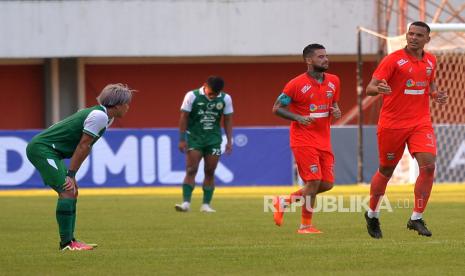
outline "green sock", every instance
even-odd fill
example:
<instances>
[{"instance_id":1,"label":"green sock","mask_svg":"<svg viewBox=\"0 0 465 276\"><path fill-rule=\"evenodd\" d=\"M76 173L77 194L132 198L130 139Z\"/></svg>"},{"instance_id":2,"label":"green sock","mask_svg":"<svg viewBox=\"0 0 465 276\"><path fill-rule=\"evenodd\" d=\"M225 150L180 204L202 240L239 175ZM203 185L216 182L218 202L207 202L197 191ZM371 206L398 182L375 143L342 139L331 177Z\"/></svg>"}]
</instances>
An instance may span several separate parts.
<instances>
[{"instance_id":1,"label":"green sock","mask_svg":"<svg viewBox=\"0 0 465 276\"><path fill-rule=\"evenodd\" d=\"M75 230L76 218L77 214L76 212L77 208L76 210L77 199L74 199L73 203L73 207L72 224L72 238L75 239L74 234Z\"/></svg>"},{"instance_id":2,"label":"green sock","mask_svg":"<svg viewBox=\"0 0 465 276\"><path fill-rule=\"evenodd\" d=\"M64 245L70 242L73 238L73 217L75 217L74 203L75 199L67 198L59 198L57 202L56 211L56 218L58 223L61 242L61 245Z\"/></svg>"},{"instance_id":3,"label":"green sock","mask_svg":"<svg viewBox=\"0 0 465 276\"><path fill-rule=\"evenodd\" d=\"M194 186L189 184L184 183L182 186L183 196L183 201L186 202L191 202L192 195L193 189L194 191Z\"/></svg>"},{"instance_id":4,"label":"green sock","mask_svg":"<svg viewBox=\"0 0 465 276\"><path fill-rule=\"evenodd\" d=\"M202 187L203 191L203 203L206 204L210 204L210 203L212 199L215 187L213 186L204 186Z\"/></svg>"}]
</instances>

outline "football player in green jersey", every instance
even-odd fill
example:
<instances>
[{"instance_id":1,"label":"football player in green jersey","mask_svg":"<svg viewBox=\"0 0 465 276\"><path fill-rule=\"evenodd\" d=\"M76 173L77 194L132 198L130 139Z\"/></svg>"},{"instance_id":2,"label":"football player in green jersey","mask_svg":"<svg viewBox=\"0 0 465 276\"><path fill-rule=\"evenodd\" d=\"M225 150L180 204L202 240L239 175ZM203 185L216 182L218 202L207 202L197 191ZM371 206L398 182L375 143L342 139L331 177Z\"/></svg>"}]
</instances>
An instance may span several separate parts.
<instances>
[{"instance_id":1,"label":"football player in green jersey","mask_svg":"<svg viewBox=\"0 0 465 276\"><path fill-rule=\"evenodd\" d=\"M26 150L27 156L30 161L39 172L44 182L58 193L58 197L56 209L56 217L59 229L61 250L90 250L97 245L88 244L76 240L74 235L76 216L76 206L78 194L78 186L75 176L82 163L89 154L93 145L102 135L115 118L122 118L128 110L132 97L133 90L122 84L108 84L101 92L97 99L99 105L84 109L77 112L36 135L29 143ZM65 166L63 159L70 159L69 169Z\"/></svg>"},{"instance_id":2,"label":"football player in green jersey","mask_svg":"<svg viewBox=\"0 0 465 276\"><path fill-rule=\"evenodd\" d=\"M180 151L186 154L186 174L182 185L183 197L183 203L174 205L177 211L185 212L190 210L190 204L193 190L195 186L195 177L197 173L200 161L204 158L204 169L205 177L203 183L203 203L200 209L203 212L215 212L210 205L213 196L214 188L214 175L221 153L222 136L220 123L222 118L227 141L225 149L226 154L230 154L232 150L232 119L233 109L231 96L222 91L224 84L222 77L210 76L201 88L191 91L186 94L181 107L181 113L179 127L180 132L179 147Z\"/></svg>"}]
</instances>

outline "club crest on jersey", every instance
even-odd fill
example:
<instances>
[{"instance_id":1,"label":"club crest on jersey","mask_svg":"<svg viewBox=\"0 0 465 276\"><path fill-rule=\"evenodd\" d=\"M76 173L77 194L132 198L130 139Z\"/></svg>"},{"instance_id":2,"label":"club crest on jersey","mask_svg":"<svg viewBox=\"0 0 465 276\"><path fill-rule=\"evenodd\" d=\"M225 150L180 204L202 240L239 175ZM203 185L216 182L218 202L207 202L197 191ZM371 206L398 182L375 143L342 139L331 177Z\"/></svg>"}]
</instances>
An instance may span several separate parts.
<instances>
[{"instance_id":1,"label":"club crest on jersey","mask_svg":"<svg viewBox=\"0 0 465 276\"><path fill-rule=\"evenodd\" d=\"M415 81L411 80L413 79L408 79L410 80L407 80L406 85L407 87L411 87L415 86Z\"/></svg>"},{"instance_id":2,"label":"club crest on jersey","mask_svg":"<svg viewBox=\"0 0 465 276\"><path fill-rule=\"evenodd\" d=\"M207 109L211 110L215 108L216 103L212 102L211 102L207 104Z\"/></svg>"},{"instance_id":3,"label":"club crest on jersey","mask_svg":"<svg viewBox=\"0 0 465 276\"><path fill-rule=\"evenodd\" d=\"M304 94L310 90L312 86L310 84L306 84L301 90L302 94Z\"/></svg>"},{"instance_id":4,"label":"club crest on jersey","mask_svg":"<svg viewBox=\"0 0 465 276\"><path fill-rule=\"evenodd\" d=\"M318 166L315 164L311 165L310 166L310 171L313 173L317 173L318 171Z\"/></svg>"},{"instance_id":5,"label":"club crest on jersey","mask_svg":"<svg viewBox=\"0 0 465 276\"><path fill-rule=\"evenodd\" d=\"M327 92L326 90L326 94L327 98L332 98L333 96L333 91L328 90Z\"/></svg>"},{"instance_id":6,"label":"club crest on jersey","mask_svg":"<svg viewBox=\"0 0 465 276\"><path fill-rule=\"evenodd\" d=\"M387 153L387 159L390 160L394 160L395 158L395 153Z\"/></svg>"},{"instance_id":7,"label":"club crest on jersey","mask_svg":"<svg viewBox=\"0 0 465 276\"><path fill-rule=\"evenodd\" d=\"M431 76L432 72L432 67L426 67L426 72L427 76Z\"/></svg>"},{"instance_id":8,"label":"club crest on jersey","mask_svg":"<svg viewBox=\"0 0 465 276\"><path fill-rule=\"evenodd\" d=\"M218 102L216 105L216 109L219 110L221 110L223 107L223 103L222 102Z\"/></svg>"},{"instance_id":9,"label":"club crest on jersey","mask_svg":"<svg viewBox=\"0 0 465 276\"><path fill-rule=\"evenodd\" d=\"M407 62L408 64L408 60L402 59L401 59L397 61L398 66L400 67L406 64Z\"/></svg>"},{"instance_id":10,"label":"club crest on jersey","mask_svg":"<svg viewBox=\"0 0 465 276\"><path fill-rule=\"evenodd\" d=\"M335 86L332 82L328 82L328 86L334 91L335 90Z\"/></svg>"},{"instance_id":11,"label":"club crest on jersey","mask_svg":"<svg viewBox=\"0 0 465 276\"><path fill-rule=\"evenodd\" d=\"M318 109L317 105L313 104L310 104L309 108L311 112L316 111Z\"/></svg>"}]
</instances>

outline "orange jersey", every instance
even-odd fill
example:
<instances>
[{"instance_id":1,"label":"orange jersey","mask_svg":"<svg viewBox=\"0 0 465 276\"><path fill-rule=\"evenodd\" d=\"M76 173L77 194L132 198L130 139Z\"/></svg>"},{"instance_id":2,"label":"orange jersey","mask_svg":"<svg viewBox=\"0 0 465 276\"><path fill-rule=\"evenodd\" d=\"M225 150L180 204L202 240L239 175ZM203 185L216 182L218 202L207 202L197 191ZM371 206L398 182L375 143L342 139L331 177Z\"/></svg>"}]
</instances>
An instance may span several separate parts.
<instances>
[{"instance_id":1,"label":"orange jersey","mask_svg":"<svg viewBox=\"0 0 465 276\"><path fill-rule=\"evenodd\" d=\"M284 89L283 93L291 98L291 102L289 105L289 110L294 113L304 116L311 116L316 120L307 126L293 121L290 128L290 147L310 146L325 151L331 151L330 130L330 126L331 116L330 107L332 107L333 103L338 101L340 92L340 83L339 78L335 75L324 73L324 81L320 84L306 73L303 73L287 83Z\"/></svg>"},{"instance_id":2,"label":"orange jersey","mask_svg":"<svg viewBox=\"0 0 465 276\"><path fill-rule=\"evenodd\" d=\"M424 51L423 60L418 60L402 49L392 53L384 58L373 74L373 78L380 80L386 80L392 91L390 95L383 95L383 103L378 124L380 127L396 129L413 127L413 126L425 124L431 124L429 104L429 92L430 84L434 79L436 68L436 57Z\"/></svg>"}]
</instances>

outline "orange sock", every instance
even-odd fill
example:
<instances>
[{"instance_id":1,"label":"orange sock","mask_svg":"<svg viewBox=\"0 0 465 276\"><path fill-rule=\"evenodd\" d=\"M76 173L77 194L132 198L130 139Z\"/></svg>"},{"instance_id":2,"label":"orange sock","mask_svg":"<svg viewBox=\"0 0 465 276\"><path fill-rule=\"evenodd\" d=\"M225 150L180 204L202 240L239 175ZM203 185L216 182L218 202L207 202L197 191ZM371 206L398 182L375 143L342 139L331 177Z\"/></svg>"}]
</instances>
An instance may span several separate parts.
<instances>
[{"instance_id":1,"label":"orange sock","mask_svg":"<svg viewBox=\"0 0 465 276\"><path fill-rule=\"evenodd\" d=\"M385 176L378 171L377 171L373 177L371 181L370 190L370 202L369 206L372 211L376 211L379 202L381 198L385 193L386 187L388 182L390 178Z\"/></svg>"},{"instance_id":2,"label":"orange sock","mask_svg":"<svg viewBox=\"0 0 465 276\"><path fill-rule=\"evenodd\" d=\"M301 225L311 225L312 221L312 217L313 213L312 211L307 210L305 203L302 207L301 221Z\"/></svg>"},{"instance_id":3,"label":"orange sock","mask_svg":"<svg viewBox=\"0 0 465 276\"><path fill-rule=\"evenodd\" d=\"M423 213L426 207L432 188L434 178L435 164L427 165L419 168L419 175L416 181L414 191L415 198L414 207L414 211L419 213Z\"/></svg>"}]
</instances>

